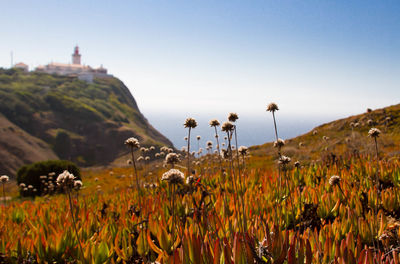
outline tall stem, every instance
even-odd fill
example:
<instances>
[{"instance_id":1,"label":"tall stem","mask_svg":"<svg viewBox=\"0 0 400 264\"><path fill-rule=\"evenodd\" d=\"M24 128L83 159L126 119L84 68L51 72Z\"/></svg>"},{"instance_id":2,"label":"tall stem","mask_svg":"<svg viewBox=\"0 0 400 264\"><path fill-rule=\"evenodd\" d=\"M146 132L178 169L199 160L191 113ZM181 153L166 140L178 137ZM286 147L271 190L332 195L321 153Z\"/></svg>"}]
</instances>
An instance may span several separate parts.
<instances>
[{"instance_id":1,"label":"tall stem","mask_svg":"<svg viewBox=\"0 0 400 264\"><path fill-rule=\"evenodd\" d=\"M67 186L67 192L69 201L69 205L72 219L73 223L73 225L77 239L80 249L84 263L86 263L86 260L84 255L82 246L79 238L77 229L76 224L75 218L72 205L71 197L69 188Z\"/></svg>"},{"instance_id":2,"label":"tall stem","mask_svg":"<svg viewBox=\"0 0 400 264\"><path fill-rule=\"evenodd\" d=\"M214 126L215 131L215 135L217 143L217 148L219 161L220 165L221 175L222 177L223 168L222 163L222 159L220 153L220 149L219 138L216 126Z\"/></svg>"},{"instance_id":3,"label":"tall stem","mask_svg":"<svg viewBox=\"0 0 400 264\"><path fill-rule=\"evenodd\" d=\"M137 170L136 164L135 160L134 155L133 147L131 147L131 153L132 161L134 169L136 180L136 185L139 198L139 208L141 205L141 192L140 188L138 175Z\"/></svg>"},{"instance_id":4,"label":"tall stem","mask_svg":"<svg viewBox=\"0 0 400 264\"><path fill-rule=\"evenodd\" d=\"M4 185L6 184L2 183L3 193L3 204L7 205L6 204L5 192L5 188Z\"/></svg>"},{"instance_id":5,"label":"tall stem","mask_svg":"<svg viewBox=\"0 0 400 264\"><path fill-rule=\"evenodd\" d=\"M227 130L228 144L230 170L230 175L231 175L233 180L234 194L234 198L236 217L239 222L239 231L241 231L241 227L240 210L240 205L237 200L238 189L236 183L236 178L233 165L233 161L231 143L231 137L232 135Z\"/></svg>"},{"instance_id":6,"label":"tall stem","mask_svg":"<svg viewBox=\"0 0 400 264\"><path fill-rule=\"evenodd\" d=\"M376 188L376 204L375 215L377 216L376 221L376 228L377 236L379 236L379 221L378 216L379 208L378 208L380 203L379 194L379 179L378 175L379 171L379 155L378 148L377 139L378 138L374 137L375 146L376 154L376 161L377 165L375 174ZM379 243L377 243L378 247L379 249Z\"/></svg>"},{"instance_id":7,"label":"tall stem","mask_svg":"<svg viewBox=\"0 0 400 264\"><path fill-rule=\"evenodd\" d=\"M175 205L175 196L174 198L175 192L175 187L176 186L172 185L172 253L174 257L174 250L175 234L175 213L174 209ZM175 260L175 257L174 258Z\"/></svg>"},{"instance_id":8,"label":"tall stem","mask_svg":"<svg viewBox=\"0 0 400 264\"><path fill-rule=\"evenodd\" d=\"M243 183L242 180L241 168L240 164L238 147L237 134L236 125L234 125L234 130L236 150L236 155L238 167L239 186L240 192L240 196L242 205L243 221L243 231L246 232L247 226L245 214L244 189Z\"/></svg>"},{"instance_id":9,"label":"tall stem","mask_svg":"<svg viewBox=\"0 0 400 264\"><path fill-rule=\"evenodd\" d=\"M187 154L187 165L188 175L191 175L190 166L190 154L191 156L190 149L190 141L191 127L189 127L188 136Z\"/></svg>"},{"instance_id":10,"label":"tall stem","mask_svg":"<svg viewBox=\"0 0 400 264\"><path fill-rule=\"evenodd\" d=\"M280 166L278 166L278 189L277 187L279 203L281 202L281 173ZM278 144L278 134L276 122L274 111L272 111L274 125L274 129L275 133L276 141ZM281 156L280 148L278 145L278 158L282 157ZM279 216L279 226L280 224L280 214Z\"/></svg>"}]
</instances>

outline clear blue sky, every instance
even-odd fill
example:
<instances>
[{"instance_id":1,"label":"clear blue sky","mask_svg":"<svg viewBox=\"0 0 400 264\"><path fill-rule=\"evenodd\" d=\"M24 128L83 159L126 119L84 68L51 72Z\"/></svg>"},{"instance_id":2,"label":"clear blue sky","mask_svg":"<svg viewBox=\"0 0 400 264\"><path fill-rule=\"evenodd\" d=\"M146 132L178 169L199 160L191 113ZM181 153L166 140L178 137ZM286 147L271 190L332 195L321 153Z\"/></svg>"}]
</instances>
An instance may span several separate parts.
<instances>
[{"instance_id":1,"label":"clear blue sky","mask_svg":"<svg viewBox=\"0 0 400 264\"><path fill-rule=\"evenodd\" d=\"M83 63L96 67L102 64L114 75L122 80L131 90L144 114L169 113L179 113L183 116L206 114L225 115L232 110L241 114L256 116L265 115L265 106L272 101L277 102L283 114L297 116L345 116L362 112L368 107L374 108L400 103L400 1L376 1L314 0L292 1L235 1L198 0L188 1L147 0L135 1L30 1L14 1L1 2L0 29L0 67L10 67L10 52L14 51L14 62L22 61L33 67L53 61L60 62L70 62L74 45L80 45Z\"/></svg>"}]
</instances>

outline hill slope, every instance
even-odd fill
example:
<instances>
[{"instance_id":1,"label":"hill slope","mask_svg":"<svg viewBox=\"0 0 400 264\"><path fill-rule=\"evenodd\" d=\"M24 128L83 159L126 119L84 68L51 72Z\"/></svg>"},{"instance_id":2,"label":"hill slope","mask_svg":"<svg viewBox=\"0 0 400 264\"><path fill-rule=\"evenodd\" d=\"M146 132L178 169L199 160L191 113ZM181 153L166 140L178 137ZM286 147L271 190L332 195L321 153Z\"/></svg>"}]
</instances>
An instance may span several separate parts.
<instances>
[{"instance_id":1,"label":"hill slope","mask_svg":"<svg viewBox=\"0 0 400 264\"><path fill-rule=\"evenodd\" d=\"M74 77L51 75L43 73L26 73L14 69L8 70L0 69L0 132L0 173L14 173L18 167L29 162L41 160L58 158L71 160L85 166L100 164L104 165L127 153L127 149L123 143L126 138L133 136L138 138L143 145L173 145L170 141L151 126L146 119L140 112L134 99L125 85L119 80L115 78L107 78L95 79L93 84L78 80Z\"/></svg>"},{"instance_id":2,"label":"hill slope","mask_svg":"<svg viewBox=\"0 0 400 264\"><path fill-rule=\"evenodd\" d=\"M319 126L307 133L291 139L286 140L286 143L283 149L283 154L288 156L295 160L308 163L314 160L323 160L329 158L333 153L337 157L345 155L353 155L354 153L365 154L374 154L375 148L373 140L368 137L368 132L371 127L375 127L380 129L382 133L378 139L378 144L380 152L389 157L396 156L400 156L400 104L395 105L334 121ZM251 147L251 154L256 157L269 157L270 163L277 159L276 149L273 146L273 141L262 145ZM279 129L279 119L278 121L278 131Z\"/></svg>"}]
</instances>

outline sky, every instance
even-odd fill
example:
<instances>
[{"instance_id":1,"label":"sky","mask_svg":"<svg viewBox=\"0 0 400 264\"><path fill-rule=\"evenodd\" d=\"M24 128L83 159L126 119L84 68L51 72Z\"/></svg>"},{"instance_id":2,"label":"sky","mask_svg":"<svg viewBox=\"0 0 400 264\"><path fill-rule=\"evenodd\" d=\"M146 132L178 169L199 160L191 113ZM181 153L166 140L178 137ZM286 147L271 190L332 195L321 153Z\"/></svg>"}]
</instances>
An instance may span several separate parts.
<instances>
[{"instance_id":1,"label":"sky","mask_svg":"<svg viewBox=\"0 0 400 264\"><path fill-rule=\"evenodd\" d=\"M182 124L186 116L202 117L226 116L230 111L255 121L266 116L265 108L270 101L279 104L281 119L313 124L364 112L368 107L373 109L400 103L400 1L334 0L274 1L270 0L238 1L195 0L87 1L83 0L13 1L0 0L0 67L10 67L11 50L15 62L24 62L32 68L50 62L70 62L74 46L79 44L83 63L96 67L102 65L128 86L145 116L165 133L175 133L160 124L178 117Z\"/></svg>"}]
</instances>

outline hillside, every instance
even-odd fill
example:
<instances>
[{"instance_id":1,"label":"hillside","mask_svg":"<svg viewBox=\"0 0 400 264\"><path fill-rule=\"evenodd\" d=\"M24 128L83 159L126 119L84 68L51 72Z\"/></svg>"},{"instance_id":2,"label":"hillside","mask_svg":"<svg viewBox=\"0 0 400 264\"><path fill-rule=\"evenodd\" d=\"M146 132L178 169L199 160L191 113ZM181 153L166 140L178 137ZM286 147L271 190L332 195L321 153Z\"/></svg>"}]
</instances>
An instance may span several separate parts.
<instances>
[{"instance_id":1,"label":"hillside","mask_svg":"<svg viewBox=\"0 0 400 264\"><path fill-rule=\"evenodd\" d=\"M368 132L371 127L375 127L380 129L382 133L378 139L378 145L381 155L388 157L400 156L400 128L399 124L400 120L400 104L397 105L375 110L323 124L315 128L307 133L291 139L286 140L283 150L283 154L292 158L292 160L298 160L304 163L308 163L312 161L327 161L334 155L338 158L348 155L361 154L375 154L375 146L373 140L368 136ZM256 157L269 157L269 163L274 162L277 158L276 150L273 146L273 142L269 142L262 145L251 147L251 154ZM279 133L279 111L277 115L278 131Z\"/></svg>"},{"instance_id":2,"label":"hillside","mask_svg":"<svg viewBox=\"0 0 400 264\"><path fill-rule=\"evenodd\" d=\"M33 72L27 73L14 69L8 70L0 69L0 170L2 174L7 173L14 174L17 168L24 164L40 160L58 158L71 160L82 166L88 166L100 164L105 165L127 153L127 149L123 143L125 139L132 136L137 137L144 146L156 145L173 145L170 141L151 126L145 117L141 114L135 101L128 89L121 81L115 78L106 78L96 79L91 84L72 77Z\"/></svg>"}]
</instances>

